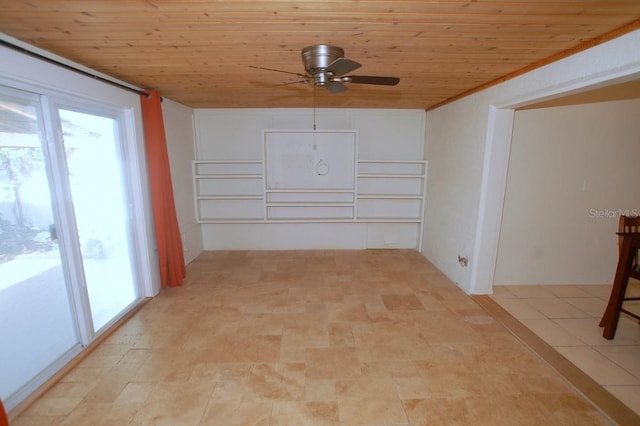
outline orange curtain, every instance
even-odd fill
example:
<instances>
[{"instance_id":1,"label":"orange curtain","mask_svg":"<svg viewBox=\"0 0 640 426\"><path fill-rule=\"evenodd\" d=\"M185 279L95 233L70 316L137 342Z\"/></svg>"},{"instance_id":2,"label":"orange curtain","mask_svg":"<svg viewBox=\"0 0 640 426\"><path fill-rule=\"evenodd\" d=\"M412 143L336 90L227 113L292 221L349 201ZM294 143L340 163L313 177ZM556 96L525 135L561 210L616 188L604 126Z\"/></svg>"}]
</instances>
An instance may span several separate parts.
<instances>
[{"instance_id":1,"label":"orange curtain","mask_svg":"<svg viewBox=\"0 0 640 426\"><path fill-rule=\"evenodd\" d=\"M6 413L1 399L0 400L0 426L7 426L9 425L7 415Z\"/></svg>"},{"instance_id":2,"label":"orange curtain","mask_svg":"<svg viewBox=\"0 0 640 426\"><path fill-rule=\"evenodd\" d=\"M156 91L148 91L147 95L141 94L141 101L150 187L156 239L162 287L175 287L181 285L186 273L181 236L176 215L169 160L161 104L161 97Z\"/></svg>"}]
</instances>

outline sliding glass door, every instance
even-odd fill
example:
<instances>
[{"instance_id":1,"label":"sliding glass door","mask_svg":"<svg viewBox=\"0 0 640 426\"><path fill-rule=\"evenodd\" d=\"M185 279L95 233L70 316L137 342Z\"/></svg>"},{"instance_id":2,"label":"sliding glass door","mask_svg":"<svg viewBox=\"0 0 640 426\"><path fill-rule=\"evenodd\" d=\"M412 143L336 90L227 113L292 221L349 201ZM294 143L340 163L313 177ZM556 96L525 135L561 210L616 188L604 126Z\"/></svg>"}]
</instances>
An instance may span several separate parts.
<instances>
[{"instance_id":1,"label":"sliding glass door","mask_svg":"<svg viewBox=\"0 0 640 426\"><path fill-rule=\"evenodd\" d=\"M0 396L9 408L21 400L82 350L103 329L122 315L139 300L138 273L135 269L134 252L135 233L131 223L132 207L127 180L122 118L117 111L98 105L56 99L0 86Z\"/></svg>"},{"instance_id":2,"label":"sliding glass door","mask_svg":"<svg viewBox=\"0 0 640 426\"><path fill-rule=\"evenodd\" d=\"M79 240L81 257L94 331L98 330L138 298L133 268L129 220L129 206L122 164L120 145L120 133L117 118L59 108L58 113L60 120L70 189Z\"/></svg>"},{"instance_id":3,"label":"sliding glass door","mask_svg":"<svg viewBox=\"0 0 640 426\"><path fill-rule=\"evenodd\" d=\"M17 392L41 373L80 345L74 307L57 238L58 222L53 203L49 156L46 149L42 116L38 96L5 90L0 92L0 323L0 395L4 399Z\"/></svg>"}]
</instances>

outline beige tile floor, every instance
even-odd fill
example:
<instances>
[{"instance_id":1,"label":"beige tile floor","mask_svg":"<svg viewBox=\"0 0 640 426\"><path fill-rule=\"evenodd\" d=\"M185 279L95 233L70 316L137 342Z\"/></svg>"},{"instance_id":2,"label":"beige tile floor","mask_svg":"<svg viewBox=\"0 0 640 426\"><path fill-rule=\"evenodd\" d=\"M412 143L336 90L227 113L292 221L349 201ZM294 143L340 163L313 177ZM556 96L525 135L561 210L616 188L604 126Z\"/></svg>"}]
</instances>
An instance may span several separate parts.
<instances>
[{"instance_id":1,"label":"beige tile floor","mask_svg":"<svg viewBox=\"0 0 640 426\"><path fill-rule=\"evenodd\" d=\"M12 422L12 426L39 425L435 425L605 425L611 422L537 355L416 252L404 250L363 251L206 252L188 266L188 278L182 287L166 290L149 302Z\"/></svg>"},{"instance_id":2,"label":"beige tile floor","mask_svg":"<svg viewBox=\"0 0 640 426\"><path fill-rule=\"evenodd\" d=\"M518 320L629 407L640 415L640 324L631 317L622 313L615 337L612 341L602 338L602 329L598 325L606 306L611 289L611 285L525 285L523 286L495 286L492 298ZM627 295L640 296L640 282L632 279ZM625 306L634 312L640 312L640 301L625 302Z\"/></svg>"}]
</instances>

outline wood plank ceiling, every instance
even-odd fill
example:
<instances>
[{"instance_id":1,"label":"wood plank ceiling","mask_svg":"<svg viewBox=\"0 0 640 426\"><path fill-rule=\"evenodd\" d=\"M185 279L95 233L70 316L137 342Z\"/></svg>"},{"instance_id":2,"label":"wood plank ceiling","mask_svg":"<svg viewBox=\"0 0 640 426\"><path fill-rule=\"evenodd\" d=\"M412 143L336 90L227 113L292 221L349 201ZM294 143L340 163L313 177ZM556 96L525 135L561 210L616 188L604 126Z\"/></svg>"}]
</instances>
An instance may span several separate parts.
<instances>
[{"instance_id":1,"label":"wood plank ceiling","mask_svg":"<svg viewBox=\"0 0 640 426\"><path fill-rule=\"evenodd\" d=\"M496 80L563 56L565 51L575 51L608 38L640 27L640 1L636 0L508 0L443 0L389 1L367 0L301 1L217 0L1 0L0 5L0 32L139 87L156 89L165 97L195 108L282 107L313 107L313 86L308 84L282 84L297 80L293 75L251 68L257 66L304 74L300 53L304 46L325 43L344 47L346 57L364 65L353 74L401 77L400 85L393 87L350 84L347 92L332 95L322 88L316 89L317 107L392 108L429 108Z\"/></svg>"}]
</instances>

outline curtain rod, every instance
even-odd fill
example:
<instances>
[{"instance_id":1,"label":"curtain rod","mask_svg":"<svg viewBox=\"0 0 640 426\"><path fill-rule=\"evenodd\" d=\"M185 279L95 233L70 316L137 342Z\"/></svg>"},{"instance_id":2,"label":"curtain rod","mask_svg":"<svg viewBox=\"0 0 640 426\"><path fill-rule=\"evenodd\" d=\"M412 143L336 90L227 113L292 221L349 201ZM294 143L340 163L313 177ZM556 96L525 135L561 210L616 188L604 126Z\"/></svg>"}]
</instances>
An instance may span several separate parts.
<instances>
[{"instance_id":1,"label":"curtain rod","mask_svg":"<svg viewBox=\"0 0 640 426\"><path fill-rule=\"evenodd\" d=\"M43 53L39 53L32 47L31 49L24 46L30 46L17 40L13 42L5 39L8 37L0 32L0 45L44 61L48 63L53 64L94 79L140 95L146 95L148 99L151 95L145 90L124 84L114 80L107 76L105 77L92 72L70 64L49 56Z\"/></svg>"}]
</instances>

